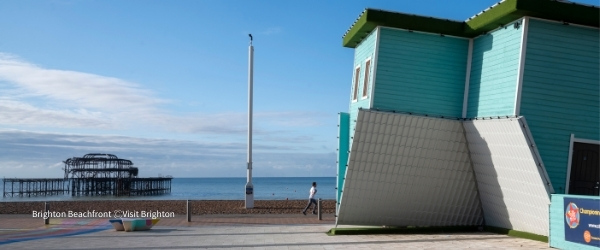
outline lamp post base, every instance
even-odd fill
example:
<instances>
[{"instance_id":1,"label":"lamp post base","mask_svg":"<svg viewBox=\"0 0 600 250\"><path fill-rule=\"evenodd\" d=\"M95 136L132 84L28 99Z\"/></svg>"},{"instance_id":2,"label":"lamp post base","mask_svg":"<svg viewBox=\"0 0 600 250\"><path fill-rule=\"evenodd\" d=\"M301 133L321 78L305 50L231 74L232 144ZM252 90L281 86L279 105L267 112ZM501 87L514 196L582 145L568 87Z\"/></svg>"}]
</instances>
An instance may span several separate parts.
<instances>
[{"instance_id":1,"label":"lamp post base","mask_svg":"<svg viewBox=\"0 0 600 250\"><path fill-rule=\"evenodd\" d=\"M253 208L254 204L254 197L253 186L251 182L248 182L245 187L246 192L245 201L245 207L246 209L250 209Z\"/></svg>"}]
</instances>

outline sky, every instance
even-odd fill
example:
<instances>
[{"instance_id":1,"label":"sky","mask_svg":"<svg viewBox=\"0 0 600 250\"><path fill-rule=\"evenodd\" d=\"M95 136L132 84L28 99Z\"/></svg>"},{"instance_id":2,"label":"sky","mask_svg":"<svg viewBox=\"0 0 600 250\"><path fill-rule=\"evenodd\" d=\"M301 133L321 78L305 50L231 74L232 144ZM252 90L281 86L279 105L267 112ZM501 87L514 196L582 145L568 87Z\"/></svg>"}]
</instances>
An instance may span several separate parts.
<instances>
[{"instance_id":1,"label":"sky","mask_svg":"<svg viewBox=\"0 0 600 250\"><path fill-rule=\"evenodd\" d=\"M462 21L495 4L498 0L340 1L285 1L199 0L158 1L154 0L102 1L47 0L43 1L0 1L0 178L63 178L63 161L90 153L105 153L131 160L140 170L140 177L167 175L177 177L246 177L248 122L248 60L249 32L254 36L253 177L336 177L338 114L349 110L354 50L342 46L342 36L366 7ZM578 3L600 5L598 0L577 0Z\"/></svg>"}]
</instances>

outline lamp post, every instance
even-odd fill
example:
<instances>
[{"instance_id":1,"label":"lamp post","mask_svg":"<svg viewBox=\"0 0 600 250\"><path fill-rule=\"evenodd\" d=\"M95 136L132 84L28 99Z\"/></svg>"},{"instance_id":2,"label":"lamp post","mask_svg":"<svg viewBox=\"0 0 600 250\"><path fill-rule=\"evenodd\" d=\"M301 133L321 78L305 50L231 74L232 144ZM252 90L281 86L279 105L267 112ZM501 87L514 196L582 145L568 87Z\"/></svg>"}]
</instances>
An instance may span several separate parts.
<instances>
[{"instance_id":1,"label":"lamp post","mask_svg":"<svg viewBox=\"0 0 600 250\"><path fill-rule=\"evenodd\" d=\"M249 52L249 57L248 80L248 140L247 163L247 182L245 188L245 194L246 192L245 201L245 208L249 209L253 208L254 203L254 199L252 179L252 135L253 97L253 47L252 42L253 38L251 34L249 34L250 39Z\"/></svg>"}]
</instances>

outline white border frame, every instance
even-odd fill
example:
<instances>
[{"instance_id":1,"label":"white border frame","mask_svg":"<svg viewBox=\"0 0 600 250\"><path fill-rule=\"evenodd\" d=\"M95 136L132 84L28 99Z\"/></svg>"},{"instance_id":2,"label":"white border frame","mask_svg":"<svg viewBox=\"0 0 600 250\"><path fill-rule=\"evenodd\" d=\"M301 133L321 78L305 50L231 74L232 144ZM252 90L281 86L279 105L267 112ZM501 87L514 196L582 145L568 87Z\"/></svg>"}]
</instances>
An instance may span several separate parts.
<instances>
[{"instance_id":1,"label":"white border frame","mask_svg":"<svg viewBox=\"0 0 600 250\"><path fill-rule=\"evenodd\" d=\"M362 90L360 94L361 97L360 100L364 100L368 98L370 93L369 89L368 89L370 84L372 76L373 63L372 56L368 56L364 61L365 69L362 79ZM370 62L368 70L370 72L367 72L367 67L367 62ZM368 79L366 79L366 74L368 73ZM365 87L365 85L365 81L367 81L367 83ZM367 90L363 89L366 87L367 89Z\"/></svg>"},{"instance_id":2,"label":"white border frame","mask_svg":"<svg viewBox=\"0 0 600 250\"><path fill-rule=\"evenodd\" d=\"M544 185L551 199L550 195L555 193L551 180L542 158L539 152L533 136L531 133L530 128L524 116L519 116L518 119L527 141L534 156L535 161L537 166L538 166L538 170L543 178L547 183Z\"/></svg>"},{"instance_id":3,"label":"white border frame","mask_svg":"<svg viewBox=\"0 0 600 250\"><path fill-rule=\"evenodd\" d=\"M352 83L351 94L351 103L355 103L358 102L359 98L358 99L359 94L360 78L361 69L360 71L361 65L362 64L358 64L354 66ZM354 93L356 90L356 97L355 99ZM357 71L358 68L358 73Z\"/></svg>"},{"instance_id":4,"label":"white border frame","mask_svg":"<svg viewBox=\"0 0 600 250\"><path fill-rule=\"evenodd\" d=\"M467 59L466 74L465 83L464 96L463 103L462 118L466 118L467 114L469 93L470 83L470 76L472 65L472 57L474 40L472 37L470 40L469 38L468 52Z\"/></svg>"},{"instance_id":5,"label":"white border frame","mask_svg":"<svg viewBox=\"0 0 600 250\"><path fill-rule=\"evenodd\" d=\"M371 61L372 73L372 80L370 94L369 92L370 98L369 105L369 109L373 108L374 103L375 85L376 81L377 69L379 50L381 38L381 26L377 26L376 29L376 39L375 50L372 62Z\"/></svg>"},{"instance_id":6,"label":"white border frame","mask_svg":"<svg viewBox=\"0 0 600 250\"><path fill-rule=\"evenodd\" d=\"M521 24L522 32L520 48L519 62L519 66L517 74L517 82L516 89L513 116L520 116L521 97L522 93L523 79L525 63L526 58L527 40L528 34L529 18L530 17L526 16L522 18Z\"/></svg>"},{"instance_id":7,"label":"white border frame","mask_svg":"<svg viewBox=\"0 0 600 250\"><path fill-rule=\"evenodd\" d=\"M569 184L571 172L572 158L574 143L576 142L590 144L596 144L600 145L600 141L587 139L575 138L575 134L571 134L570 139L570 143L568 157L568 163L566 179L565 184L565 194L569 194Z\"/></svg>"}]
</instances>

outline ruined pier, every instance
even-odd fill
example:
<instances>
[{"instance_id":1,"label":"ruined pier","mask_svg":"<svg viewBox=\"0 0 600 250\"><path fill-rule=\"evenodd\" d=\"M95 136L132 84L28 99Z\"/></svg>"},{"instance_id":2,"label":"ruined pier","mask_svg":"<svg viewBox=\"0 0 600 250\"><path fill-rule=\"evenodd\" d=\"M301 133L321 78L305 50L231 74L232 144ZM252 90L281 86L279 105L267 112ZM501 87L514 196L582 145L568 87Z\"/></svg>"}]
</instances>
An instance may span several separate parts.
<instances>
[{"instance_id":1,"label":"ruined pier","mask_svg":"<svg viewBox=\"0 0 600 250\"><path fill-rule=\"evenodd\" d=\"M64 174L64 178L57 178L53 179L43 178L32 179L6 178L3 179L3 197L29 197L71 194L71 196L135 196L158 195L167 194L171 192L171 176L143 178L138 177L139 169L133 166L133 162L125 159L121 159L114 155L110 154L87 154L82 157L75 157L65 160Z\"/></svg>"}]
</instances>

